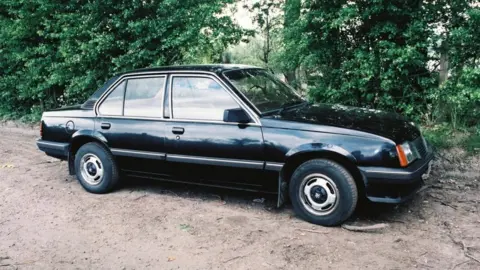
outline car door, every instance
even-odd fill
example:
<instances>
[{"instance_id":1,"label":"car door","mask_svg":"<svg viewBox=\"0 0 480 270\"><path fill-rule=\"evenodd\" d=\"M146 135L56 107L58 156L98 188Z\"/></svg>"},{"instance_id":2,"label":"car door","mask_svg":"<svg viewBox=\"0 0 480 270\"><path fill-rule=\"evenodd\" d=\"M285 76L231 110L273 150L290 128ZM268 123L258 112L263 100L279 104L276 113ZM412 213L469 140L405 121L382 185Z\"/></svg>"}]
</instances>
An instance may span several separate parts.
<instances>
[{"instance_id":1,"label":"car door","mask_svg":"<svg viewBox=\"0 0 480 270\"><path fill-rule=\"evenodd\" d=\"M159 173L165 165L165 122L162 117L163 105L163 99L166 83L166 75L150 75L146 76L140 76L126 77L119 80L99 103L97 110L96 131L100 133L105 139L120 168L129 174L150 173Z\"/></svg>"},{"instance_id":2,"label":"car door","mask_svg":"<svg viewBox=\"0 0 480 270\"><path fill-rule=\"evenodd\" d=\"M194 179L210 185L227 185L244 189L258 190L262 185L259 178L264 168L264 156L262 131L258 121L252 117L252 121L246 124L236 123L227 123L223 121L223 116L226 109L242 108L246 109L230 90L212 75L199 75L175 74L170 76L169 90L167 94L167 104L164 117L169 119L166 125L165 140L167 155L167 160L173 176L179 179L189 181Z\"/></svg>"}]
</instances>

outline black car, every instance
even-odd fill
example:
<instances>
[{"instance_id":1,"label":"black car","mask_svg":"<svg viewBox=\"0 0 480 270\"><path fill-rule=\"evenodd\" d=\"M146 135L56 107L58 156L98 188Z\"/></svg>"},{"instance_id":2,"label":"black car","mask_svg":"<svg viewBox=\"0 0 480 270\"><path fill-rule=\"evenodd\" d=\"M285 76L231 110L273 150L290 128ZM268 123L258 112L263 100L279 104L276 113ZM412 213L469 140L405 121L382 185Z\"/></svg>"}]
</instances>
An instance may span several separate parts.
<instances>
[{"instance_id":1,"label":"black car","mask_svg":"<svg viewBox=\"0 0 480 270\"><path fill-rule=\"evenodd\" d=\"M114 189L121 177L154 179L244 190L278 193L278 207L289 197L297 214L309 222L328 226L340 224L352 214L359 199L366 198L372 202L399 203L409 198L423 183L423 178L429 174L432 150L415 125L398 115L381 111L336 105L316 104L307 101L269 71L251 66L225 65L197 65L152 68L133 71L113 77L81 105L59 109L43 113L41 125L41 137L37 142L38 147L48 155L68 161L70 175L75 174L83 187L91 193L106 193Z\"/></svg>"}]
</instances>

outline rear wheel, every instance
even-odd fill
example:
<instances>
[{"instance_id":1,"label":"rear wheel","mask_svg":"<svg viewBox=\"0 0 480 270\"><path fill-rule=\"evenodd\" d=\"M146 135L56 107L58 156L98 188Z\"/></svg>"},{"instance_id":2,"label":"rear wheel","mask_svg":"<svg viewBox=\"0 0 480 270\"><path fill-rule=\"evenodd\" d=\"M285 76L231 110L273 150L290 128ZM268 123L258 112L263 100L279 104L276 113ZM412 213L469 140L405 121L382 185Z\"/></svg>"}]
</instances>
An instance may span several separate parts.
<instances>
[{"instance_id":1,"label":"rear wheel","mask_svg":"<svg viewBox=\"0 0 480 270\"><path fill-rule=\"evenodd\" d=\"M355 209L358 198L357 188L354 179L346 169L338 163L325 159L316 159L307 161L299 166L294 172L291 178L289 189L290 196L295 213L302 218L312 223L327 226L332 226L340 224L350 217Z\"/></svg>"},{"instance_id":2,"label":"rear wheel","mask_svg":"<svg viewBox=\"0 0 480 270\"><path fill-rule=\"evenodd\" d=\"M75 164L76 176L83 188L92 193L96 193L100 194L109 192L114 189L118 182L119 178L118 170L114 159L111 153L104 147L98 143L92 142L80 147L75 156Z\"/></svg>"}]
</instances>

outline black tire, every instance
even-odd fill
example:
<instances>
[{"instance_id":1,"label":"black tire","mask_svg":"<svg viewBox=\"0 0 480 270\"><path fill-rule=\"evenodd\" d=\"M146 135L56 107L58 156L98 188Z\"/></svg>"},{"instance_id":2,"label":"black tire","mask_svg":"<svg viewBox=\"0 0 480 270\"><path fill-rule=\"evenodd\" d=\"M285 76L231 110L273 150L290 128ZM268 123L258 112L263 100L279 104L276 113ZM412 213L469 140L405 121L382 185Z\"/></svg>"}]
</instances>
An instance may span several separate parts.
<instances>
[{"instance_id":1,"label":"black tire","mask_svg":"<svg viewBox=\"0 0 480 270\"><path fill-rule=\"evenodd\" d=\"M102 194L112 191L117 185L119 181L119 172L115 160L110 151L100 144L95 142L91 142L85 144L80 147L75 156L75 170L77 178L84 189L91 193ZM91 184L92 181L82 175L82 158L89 161L88 162L96 164L97 168L102 168L102 176L99 178L98 183ZM97 157L100 163L92 162L87 158L89 156L93 156L95 162ZM85 169L83 173L88 173Z\"/></svg>"},{"instance_id":2,"label":"black tire","mask_svg":"<svg viewBox=\"0 0 480 270\"><path fill-rule=\"evenodd\" d=\"M329 226L339 225L349 218L354 211L357 204L358 196L357 187L353 178L349 172L341 165L333 161L325 159L313 159L301 164L293 173L289 186L289 194L295 213L301 218L307 221L318 225ZM330 197L335 199L335 203L329 204L331 209L316 211L310 203L310 201L305 194L305 186L310 186L309 190L314 193L306 192L314 195L320 204L325 203L320 200L328 197L327 192L322 191L316 183L327 183L326 186L331 190L330 194L337 194Z\"/></svg>"}]
</instances>

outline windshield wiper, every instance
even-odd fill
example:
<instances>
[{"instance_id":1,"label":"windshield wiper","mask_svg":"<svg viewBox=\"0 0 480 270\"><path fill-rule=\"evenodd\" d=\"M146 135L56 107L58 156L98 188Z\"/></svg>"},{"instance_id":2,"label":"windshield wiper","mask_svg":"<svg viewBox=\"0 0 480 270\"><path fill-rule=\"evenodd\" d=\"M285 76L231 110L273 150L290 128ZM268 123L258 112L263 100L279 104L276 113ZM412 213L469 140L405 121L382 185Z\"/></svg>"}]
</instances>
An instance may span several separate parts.
<instances>
[{"instance_id":1,"label":"windshield wiper","mask_svg":"<svg viewBox=\"0 0 480 270\"><path fill-rule=\"evenodd\" d=\"M279 108L278 113L278 114L282 114L285 110L293 106L299 105L302 104L307 103L307 101L301 100L299 101L294 101L285 103Z\"/></svg>"}]
</instances>

